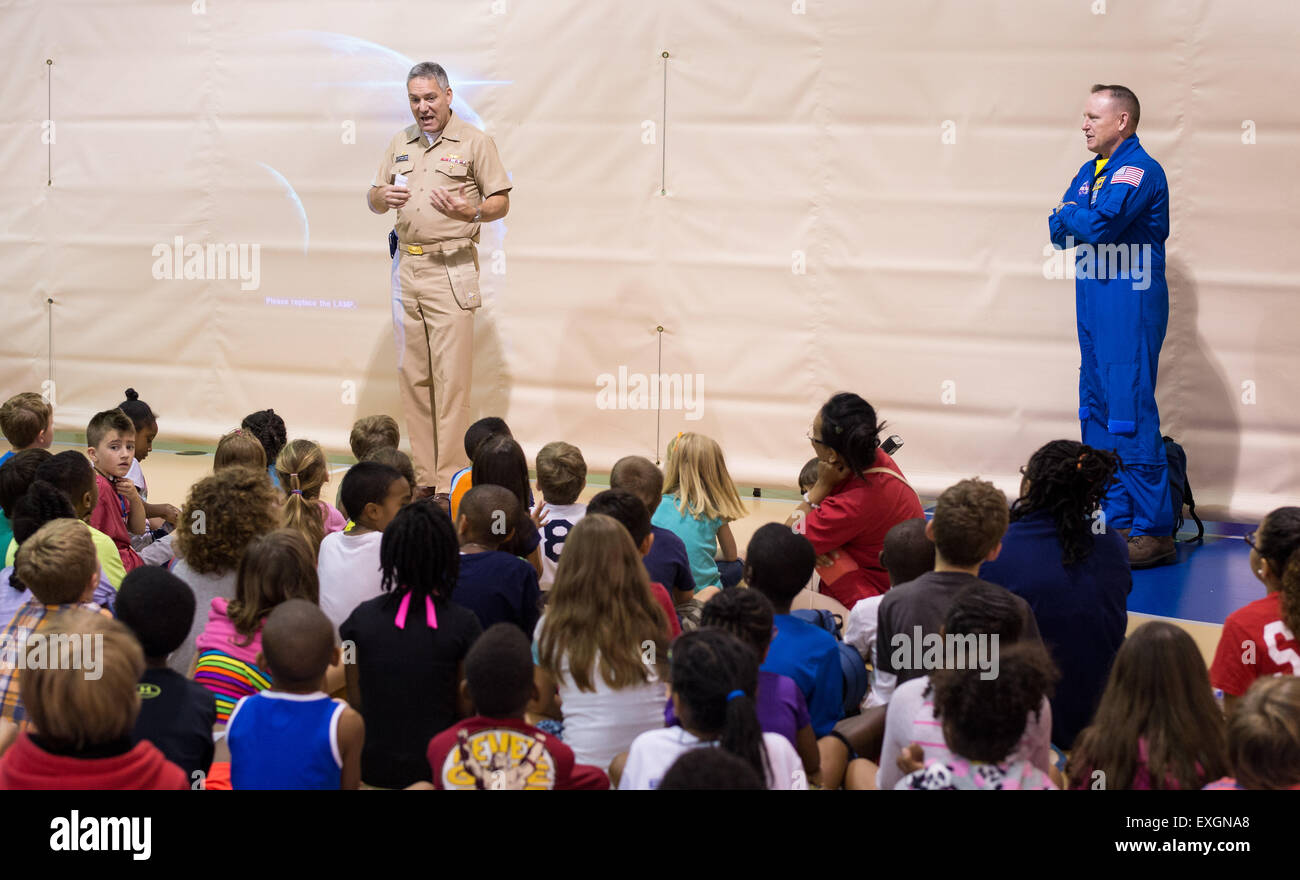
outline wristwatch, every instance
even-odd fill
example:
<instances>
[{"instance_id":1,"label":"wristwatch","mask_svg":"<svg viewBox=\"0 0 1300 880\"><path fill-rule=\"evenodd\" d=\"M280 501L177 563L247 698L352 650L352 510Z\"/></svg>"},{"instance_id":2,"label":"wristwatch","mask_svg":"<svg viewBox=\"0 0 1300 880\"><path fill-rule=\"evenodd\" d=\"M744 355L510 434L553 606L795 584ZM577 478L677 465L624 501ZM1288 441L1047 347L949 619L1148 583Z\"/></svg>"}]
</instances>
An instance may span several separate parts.
<instances>
[{"instance_id":1,"label":"wristwatch","mask_svg":"<svg viewBox=\"0 0 1300 880\"><path fill-rule=\"evenodd\" d=\"M477 224L481 222L482 214L482 207L481 202L476 211L476 212L472 222Z\"/></svg>"}]
</instances>

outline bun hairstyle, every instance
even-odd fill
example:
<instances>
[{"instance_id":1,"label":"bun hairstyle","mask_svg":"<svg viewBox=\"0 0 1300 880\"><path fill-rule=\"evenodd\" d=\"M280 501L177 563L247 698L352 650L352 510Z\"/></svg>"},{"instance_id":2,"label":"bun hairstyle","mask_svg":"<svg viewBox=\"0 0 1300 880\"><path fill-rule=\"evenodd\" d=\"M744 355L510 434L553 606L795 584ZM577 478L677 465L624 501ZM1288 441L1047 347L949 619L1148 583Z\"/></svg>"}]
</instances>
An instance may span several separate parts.
<instances>
[{"instance_id":1,"label":"bun hairstyle","mask_svg":"<svg viewBox=\"0 0 1300 880\"><path fill-rule=\"evenodd\" d=\"M1053 518L1062 548L1062 562L1067 566L1088 556L1093 546L1091 515L1099 507L1121 464L1116 453L1097 449L1072 440L1056 440L1048 443L1034 453L1023 472L1027 485L1023 495L1012 504L1010 520L1014 522L1034 512L1049 512Z\"/></svg>"},{"instance_id":2,"label":"bun hairstyle","mask_svg":"<svg viewBox=\"0 0 1300 880\"><path fill-rule=\"evenodd\" d=\"M125 392L125 400L117 407L129 417L134 425L137 434L157 425L157 415L148 404L139 399L139 394L134 388L128 388Z\"/></svg>"},{"instance_id":3,"label":"bun hairstyle","mask_svg":"<svg viewBox=\"0 0 1300 880\"><path fill-rule=\"evenodd\" d=\"M853 473L861 477L866 470L873 466L880 443L878 437L887 424L878 421L876 411L868 402L857 394L843 392L833 395L820 410L822 424L820 441L835 451Z\"/></svg>"}]
</instances>

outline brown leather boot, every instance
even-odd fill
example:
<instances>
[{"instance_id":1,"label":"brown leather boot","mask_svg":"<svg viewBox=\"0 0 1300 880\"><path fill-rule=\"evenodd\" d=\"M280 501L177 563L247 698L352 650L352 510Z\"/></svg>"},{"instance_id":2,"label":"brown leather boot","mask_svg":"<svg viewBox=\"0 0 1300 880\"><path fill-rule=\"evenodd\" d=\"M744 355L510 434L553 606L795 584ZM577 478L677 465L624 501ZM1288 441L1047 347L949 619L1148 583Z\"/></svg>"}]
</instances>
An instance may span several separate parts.
<instances>
[{"instance_id":1,"label":"brown leather boot","mask_svg":"<svg viewBox=\"0 0 1300 880\"><path fill-rule=\"evenodd\" d=\"M435 504L441 507L449 517L451 512L450 493L434 493L431 497Z\"/></svg>"},{"instance_id":2,"label":"brown leather boot","mask_svg":"<svg viewBox=\"0 0 1300 880\"><path fill-rule=\"evenodd\" d=\"M1170 563L1176 561L1177 554L1173 537L1161 537L1149 535L1128 538L1128 545L1131 569L1143 569Z\"/></svg>"}]
</instances>

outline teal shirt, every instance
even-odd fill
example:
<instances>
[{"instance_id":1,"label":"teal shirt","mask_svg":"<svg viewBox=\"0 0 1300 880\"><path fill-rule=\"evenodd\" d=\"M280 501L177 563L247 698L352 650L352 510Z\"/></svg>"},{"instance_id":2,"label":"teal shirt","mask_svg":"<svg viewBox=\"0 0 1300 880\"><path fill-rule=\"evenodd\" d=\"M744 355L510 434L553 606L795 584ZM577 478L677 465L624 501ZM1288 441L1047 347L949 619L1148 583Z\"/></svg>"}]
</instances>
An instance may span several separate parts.
<instances>
[{"instance_id":1,"label":"teal shirt","mask_svg":"<svg viewBox=\"0 0 1300 880\"><path fill-rule=\"evenodd\" d=\"M652 525L670 530L683 540L686 549L697 592L709 586L721 587L720 575L715 558L717 551L717 532L726 522L721 518L710 518L692 516L688 511L682 512L677 509L678 496L665 494L652 519Z\"/></svg>"}]
</instances>

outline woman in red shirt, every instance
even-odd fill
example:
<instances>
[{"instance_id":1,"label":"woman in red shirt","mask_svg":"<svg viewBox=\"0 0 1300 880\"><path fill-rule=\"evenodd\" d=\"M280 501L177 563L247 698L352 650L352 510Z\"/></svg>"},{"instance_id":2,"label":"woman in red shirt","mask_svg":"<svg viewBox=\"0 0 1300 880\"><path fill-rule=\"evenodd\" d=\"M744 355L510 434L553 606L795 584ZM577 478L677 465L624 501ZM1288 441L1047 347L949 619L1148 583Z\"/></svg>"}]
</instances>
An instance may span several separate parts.
<instances>
[{"instance_id":1,"label":"woman in red shirt","mask_svg":"<svg viewBox=\"0 0 1300 880\"><path fill-rule=\"evenodd\" d=\"M884 427L871 405L857 394L839 392L820 408L808 437L818 458L818 480L785 524L806 535L820 557L839 551L834 578L824 575L821 590L851 610L858 600L882 594L890 588L889 575L879 560L885 536L896 523L924 516L920 500L890 456L880 449L879 435Z\"/></svg>"}]
</instances>

